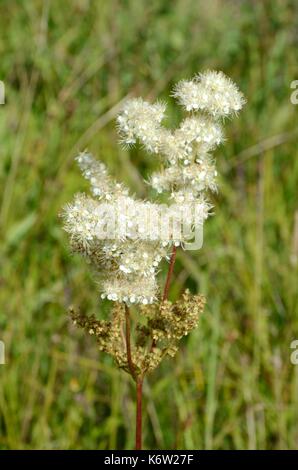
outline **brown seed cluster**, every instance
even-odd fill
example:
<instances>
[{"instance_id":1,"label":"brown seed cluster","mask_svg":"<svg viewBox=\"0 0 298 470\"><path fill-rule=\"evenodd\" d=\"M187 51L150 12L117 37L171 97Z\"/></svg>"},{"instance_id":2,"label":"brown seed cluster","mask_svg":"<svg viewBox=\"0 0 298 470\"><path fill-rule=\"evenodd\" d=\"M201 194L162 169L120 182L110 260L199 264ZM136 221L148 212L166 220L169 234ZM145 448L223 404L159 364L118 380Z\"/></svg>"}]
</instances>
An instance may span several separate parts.
<instances>
[{"instance_id":1,"label":"brown seed cluster","mask_svg":"<svg viewBox=\"0 0 298 470\"><path fill-rule=\"evenodd\" d=\"M174 344L193 329L197 326L200 313L203 311L205 303L205 298L200 295L193 295L187 290L183 295L181 299L174 303L167 301L162 302L154 314L149 320L148 325L152 332L153 339L156 341L162 341L170 345Z\"/></svg>"},{"instance_id":2,"label":"brown seed cluster","mask_svg":"<svg viewBox=\"0 0 298 470\"><path fill-rule=\"evenodd\" d=\"M138 314L140 319L137 323L132 336L131 357L135 379L154 370L160 363L165 356L174 356L178 349L179 341L198 325L199 315L204 310L205 298L201 295L193 295L187 290L178 301L174 303L167 301L152 305L141 306ZM132 375L131 367L129 367L127 349L127 344L125 338L125 308L123 303L114 302L110 320L98 320L94 316L85 316L71 309L70 313L74 324L78 325L91 335L95 336L100 350L105 352L113 357L118 367Z\"/></svg>"},{"instance_id":3,"label":"brown seed cluster","mask_svg":"<svg viewBox=\"0 0 298 470\"><path fill-rule=\"evenodd\" d=\"M95 336L100 351L106 352L114 358L118 367L126 369L127 364L126 351L124 347L124 335L123 331L124 317L124 309L123 305L119 303L115 303L111 313L111 320L97 320L94 315L90 316L75 312L73 308L70 309L70 314L74 324L82 328L90 335Z\"/></svg>"}]
</instances>

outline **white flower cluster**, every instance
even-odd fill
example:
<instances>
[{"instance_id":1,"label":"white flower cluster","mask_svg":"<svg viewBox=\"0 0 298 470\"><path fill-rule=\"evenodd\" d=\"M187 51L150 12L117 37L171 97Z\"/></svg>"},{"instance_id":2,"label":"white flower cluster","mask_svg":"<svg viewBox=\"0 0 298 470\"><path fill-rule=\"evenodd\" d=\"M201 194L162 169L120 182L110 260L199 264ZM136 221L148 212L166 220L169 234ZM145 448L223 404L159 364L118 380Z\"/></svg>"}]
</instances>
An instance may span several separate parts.
<instances>
[{"instance_id":1,"label":"white flower cluster","mask_svg":"<svg viewBox=\"0 0 298 470\"><path fill-rule=\"evenodd\" d=\"M160 149L160 126L165 114L166 105L158 102L152 105L140 98L136 98L127 101L117 119L119 133L122 138L123 143L128 146L135 144L138 138L149 152L158 153Z\"/></svg>"},{"instance_id":2,"label":"white flower cluster","mask_svg":"<svg viewBox=\"0 0 298 470\"><path fill-rule=\"evenodd\" d=\"M163 161L167 166L152 175L149 182L158 193L169 192L170 204L164 205L138 200L130 195L128 189L112 179L103 163L97 162L89 153L82 153L76 158L84 177L90 182L93 198L83 194L76 195L73 202L65 207L64 213L65 229L69 234L72 248L86 257L100 275L100 284L101 297L114 301L148 304L157 301L158 289L156 278L160 262L168 256L171 245L183 245L196 226L201 225L208 218L211 206L207 198L207 191L216 191L216 167L209 153L223 141L223 133L219 118L235 113L244 105L244 98L233 83L220 72L207 72L196 77L191 81L181 81L175 88L174 95L190 114L183 120L178 128L172 131L161 126L166 107L163 103L150 104L139 98L130 100L124 106L117 119L118 127L122 142L126 145L131 145L139 141L150 153L163 155Z\"/></svg>"},{"instance_id":3,"label":"white flower cluster","mask_svg":"<svg viewBox=\"0 0 298 470\"><path fill-rule=\"evenodd\" d=\"M144 142L142 130L138 125L145 122L151 138L146 133L146 140L154 143L154 152L158 152L169 165L169 167L153 174L149 182L158 193L169 192L172 199L177 203L194 203L206 190L216 191L216 167L209 154L224 140L222 126L219 119L239 112L245 102L243 95L232 81L221 72L208 71L198 75L192 80L179 82L174 90L173 95L189 114L180 124L178 128L172 131L162 127L162 119L164 115L164 106L159 114L159 119L149 122L156 112L155 106L143 101L134 101L133 113L130 112L131 107L128 103L118 118L122 141L127 144L132 142L131 137L133 133L134 142L137 138L143 143L147 149L153 151ZM138 116L136 123L134 118L136 111ZM120 125L125 120L126 126Z\"/></svg>"},{"instance_id":4,"label":"white flower cluster","mask_svg":"<svg viewBox=\"0 0 298 470\"><path fill-rule=\"evenodd\" d=\"M63 213L65 230L70 234L70 241L73 251L80 253L94 266L100 277L100 289L102 293L102 297L110 300L147 304L156 301L157 286L156 277L158 267L162 259L167 257L168 243L161 241L156 220L161 216L162 206L145 201L139 201L128 195L128 189L117 183L108 175L105 165L94 160L90 154L82 153L76 158L85 177L90 181L95 199L84 194L77 194L72 203L66 205Z\"/></svg>"},{"instance_id":5,"label":"white flower cluster","mask_svg":"<svg viewBox=\"0 0 298 470\"><path fill-rule=\"evenodd\" d=\"M157 173L153 173L150 182L152 187L159 193L166 191L170 192L177 184L177 180L184 188L189 188L196 193L203 191L210 190L214 192L217 188L215 180L217 173L214 162L207 155L202 159L197 159L197 161L181 168L175 165L167 168ZM177 191L175 194L175 199L177 199Z\"/></svg>"},{"instance_id":6,"label":"white flower cluster","mask_svg":"<svg viewBox=\"0 0 298 470\"><path fill-rule=\"evenodd\" d=\"M93 195L100 199L103 198L108 201L117 195L119 196L124 195L128 195L128 190L120 183L115 183L108 173L106 166L102 163L95 160L94 159L91 154L84 152L75 157L84 177L90 182L91 188Z\"/></svg>"},{"instance_id":7,"label":"white flower cluster","mask_svg":"<svg viewBox=\"0 0 298 470\"><path fill-rule=\"evenodd\" d=\"M199 74L192 81L183 80L178 83L174 91L173 96L177 98L180 104L184 107L186 111L204 111L216 119L228 116L236 113L241 110L245 102L243 95L232 81L221 72L211 71Z\"/></svg>"}]
</instances>

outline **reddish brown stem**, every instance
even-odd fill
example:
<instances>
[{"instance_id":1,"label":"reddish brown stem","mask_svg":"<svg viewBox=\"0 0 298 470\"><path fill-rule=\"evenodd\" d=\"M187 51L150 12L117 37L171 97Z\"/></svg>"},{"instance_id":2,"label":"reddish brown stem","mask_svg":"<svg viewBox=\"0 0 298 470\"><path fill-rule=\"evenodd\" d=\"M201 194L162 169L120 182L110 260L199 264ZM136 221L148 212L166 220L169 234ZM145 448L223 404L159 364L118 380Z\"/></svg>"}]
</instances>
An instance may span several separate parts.
<instances>
[{"instance_id":1,"label":"reddish brown stem","mask_svg":"<svg viewBox=\"0 0 298 470\"><path fill-rule=\"evenodd\" d=\"M169 292L171 280L174 269L175 261L176 259L177 249L175 245L173 245L172 253L171 255L169 267L167 275L166 281L162 298L162 302L168 299ZM151 346L151 352L156 346L156 342L153 338Z\"/></svg>"},{"instance_id":2,"label":"reddish brown stem","mask_svg":"<svg viewBox=\"0 0 298 470\"><path fill-rule=\"evenodd\" d=\"M136 436L135 449L137 450L141 450L142 448L142 397L143 379L138 379L136 383Z\"/></svg>"},{"instance_id":3,"label":"reddish brown stem","mask_svg":"<svg viewBox=\"0 0 298 470\"><path fill-rule=\"evenodd\" d=\"M125 315L126 329L125 333L126 343L126 347L127 359L129 370L133 378L136 379L135 372L134 363L133 365L131 350L131 338L130 317L130 312L128 307L125 303Z\"/></svg>"},{"instance_id":4,"label":"reddish brown stem","mask_svg":"<svg viewBox=\"0 0 298 470\"><path fill-rule=\"evenodd\" d=\"M168 299L169 291L170 287L171 279L173 272L176 258L177 250L177 249L175 245L173 245L173 248L170 261L169 269L167 275L166 281L164 289L163 296L162 300L164 301Z\"/></svg>"},{"instance_id":5,"label":"reddish brown stem","mask_svg":"<svg viewBox=\"0 0 298 470\"><path fill-rule=\"evenodd\" d=\"M143 377L137 377L132 359L131 350L131 343L130 320L130 314L128 306L125 304L126 335L126 345L127 359L128 365L130 372L136 383L136 433L135 450L142 450L142 397L143 381ZM177 250L176 246L173 246L170 263L163 294L162 299L164 301L168 299L169 292L171 280L174 268L176 258ZM151 350L157 345L154 339L151 346Z\"/></svg>"},{"instance_id":6,"label":"reddish brown stem","mask_svg":"<svg viewBox=\"0 0 298 470\"><path fill-rule=\"evenodd\" d=\"M125 303L125 315L126 329L125 333L126 343L126 348L128 367L131 374L136 383L136 437L135 446L136 450L141 450L142 446L142 396L143 378L137 376L133 362L132 358L131 347L131 337L130 316L130 312L128 307Z\"/></svg>"}]
</instances>

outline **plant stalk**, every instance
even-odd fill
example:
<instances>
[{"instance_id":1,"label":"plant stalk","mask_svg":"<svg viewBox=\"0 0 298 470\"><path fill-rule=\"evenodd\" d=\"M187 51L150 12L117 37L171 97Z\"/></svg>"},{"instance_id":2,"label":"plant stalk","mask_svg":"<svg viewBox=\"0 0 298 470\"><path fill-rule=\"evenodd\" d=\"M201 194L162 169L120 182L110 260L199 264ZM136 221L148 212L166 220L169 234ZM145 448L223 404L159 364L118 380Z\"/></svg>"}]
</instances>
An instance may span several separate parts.
<instances>
[{"instance_id":1,"label":"plant stalk","mask_svg":"<svg viewBox=\"0 0 298 470\"><path fill-rule=\"evenodd\" d=\"M177 248L174 244L173 247L173 248L170 261L169 269L168 271L162 299L164 301L168 299L169 292L172 275L173 274L176 257L177 252Z\"/></svg>"},{"instance_id":2,"label":"plant stalk","mask_svg":"<svg viewBox=\"0 0 298 470\"><path fill-rule=\"evenodd\" d=\"M130 316L130 312L129 308L125 303L125 312L126 332L125 330L126 345L127 361L129 370L131 375L136 383L136 427L135 450L142 450L142 399L143 379L142 377L138 377L136 373L132 358L131 347L131 333Z\"/></svg>"},{"instance_id":3,"label":"plant stalk","mask_svg":"<svg viewBox=\"0 0 298 470\"><path fill-rule=\"evenodd\" d=\"M139 378L136 382L136 434L135 449L138 450L142 450L142 398L143 382L143 378Z\"/></svg>"},{"instance_id":4,"label":"plant stalk","mask_svg":"<svg viewBox=\"0 0 298 470\"><path fill-rule=\"evenodd\" d=\"M126 345L126 350L128 367L131 375L136 381L136 377L134 365L132 360L131 347L131 336L130 317L130 313L129 308L125 303L125 315L126 329L125 333Z\"/></svg>"},{"instance_id":5,"label":"plant stalk","mask_svg":"<svg viewBox=\"0 0 298 470\"><path fill-rule=\"evenodd\" d=\"M174 269L174 267L176 259L177 252L177 248L174 244L173 247L168 271L165 285L162 298L162 302L168 299L169 292L171 280ZM151 352L156 346L156 342L153 338L151 346Z\"/></svg>"},{"instance_id":6,"label":"plant stalk","mask_svg":"<svg viewBox=\"0 0 298 470\"><path fill-rule=\"evenodd\" d=\"M125 303L126 338L126 345L127 359L129 370L132 376L136 383L136 429L135 450L142 450L142 412L143 378L136 375L135 368L132 360L131 347L131 337L130 316L130 312L128 307ZM165 285L162 298L162 302L168 299L169 292L171 281L172 276L176 259L177 250L176 246L173 246L170 262ZM151 350L157 345L154 339L151 346Z\"/></svg>"}]
</instances>

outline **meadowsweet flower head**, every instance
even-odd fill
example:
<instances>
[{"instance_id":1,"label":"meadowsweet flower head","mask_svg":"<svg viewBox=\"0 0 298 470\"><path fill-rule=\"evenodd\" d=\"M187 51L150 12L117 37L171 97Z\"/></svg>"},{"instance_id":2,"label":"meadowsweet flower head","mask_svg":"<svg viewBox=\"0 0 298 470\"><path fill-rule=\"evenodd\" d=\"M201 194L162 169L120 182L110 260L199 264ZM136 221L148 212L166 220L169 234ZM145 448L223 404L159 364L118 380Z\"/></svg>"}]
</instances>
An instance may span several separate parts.
<instances>
[{"instance_id":1,"label":"meadowsweet flower head","mask_svg":"<svg viewBox=\"0 0 298 470\"><path fill-rule=\"evenodd\" d=\"M102 298L116 302L150 304L158 301L159 293L157 278L160 263L164 259L168 259L171 245L184 246L195 227L203 224L210 214L212 206L208 199L208 192L217 190L217 172L215 162L210 153L224 141L222 125L217 118L236 113L243 106L244 98L235 85L221 72L206 72L196 76L193 80L179 82L174 91L174 95L187 111L192 111L192 115L187 115L176 129L171 130L163 127L162 123L166 110L165 104L159 102L151 104L137 97L126 102L117 119L117 125L121 140L126 145L132 145L138 142L150 153L154 154L162 163L161 170L152 174L148 182L159 193L168 193L168 205L139 200L130 194L126 187L112 178L104 164L94 159L92 155L86 152L79 154L76 160L85 178L90 182L92 197L82 194L77 194L72 202L64 208L64 228L69 233L71 246L74 251L82 254L94 268L98 278L99 290Z\"/></svg>"}]
</instances>

